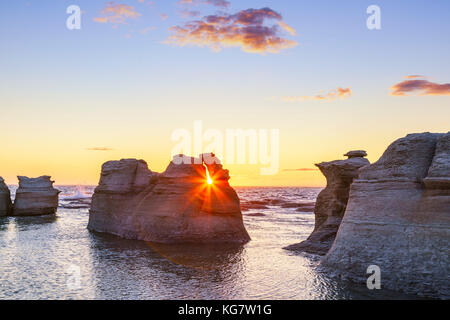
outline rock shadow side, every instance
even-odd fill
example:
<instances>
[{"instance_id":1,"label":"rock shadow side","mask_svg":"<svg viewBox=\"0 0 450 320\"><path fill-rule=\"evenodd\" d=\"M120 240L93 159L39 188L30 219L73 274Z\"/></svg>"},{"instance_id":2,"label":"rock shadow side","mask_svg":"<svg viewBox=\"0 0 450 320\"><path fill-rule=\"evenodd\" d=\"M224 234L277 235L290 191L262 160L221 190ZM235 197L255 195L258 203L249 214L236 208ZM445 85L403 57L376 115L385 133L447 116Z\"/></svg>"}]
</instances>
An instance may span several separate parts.
<instances>
[{"instance_id":1,"label":"rock shadow side","mask_svg":"<svg viewBox=\"0 0 450 320\"><path fill-rule=\"evenodd\" d=\"M158 243L210 243L219 242L242 243L248 242L250 238L244 226L238 196L228 182L229 178L228 171L223 169L221 163L206 164L203 159L182 156L183 163L178 165L176 160L172 161L164 173L160 174L149 171L146 162L132 159L110 162L103 165L100 183L96 189L93 198L88 228L93 231L113 234L128 239L135 239ZM207 185L206 166L214 182L213 185Z\"/></svg>"},{"instance_id":2,"label":"rock shadow side","mask_svg":"<svg viewBox=\"0 0 450 320\"><path fill-rule=\"evenodd\" d=\"M19 188L17 189L12 212L12 216L27 216L50 215L56 213L58 206L58 196L60 191L52 187L54 182L52 181L50 176L43 176L36 178L31 178L19 176Z\"/></svg>"},{"instance_id":3,"label":"rock shadow side","mask_svg":"<svg viewBox=\"0 0 450 320\"><path fill-rule=\"evenodd\" d=\"M450 133L444 134L423 133L410 135L396 141L390 145L378 162L361 170L359 179L355 180L351 187L349 202L334 244L322 262L320 266L344 278L363 283L367 280L367 268L371 265L380 266L382 288L434 298L450 298L449 273L449 254L448 245L450 238Z\"/></svg>"},{"instance_id":4,"label":"rock shadow side","mask_svg":"<svg viewBox=\"0 0 450 320\"><path fill-rule=\"evenodd\" d=\"M4 180L1 176L0 179L0 216L6 216L10 215L12 208L12 203L11 198L10 191L6 184L5 184Z\"/></svg>"},{"instance_id":5,"label":"rock shadow side","mask_svg":"<svg viewBox=\"0 0 450 320\"><path fill-rule=\"evenodd\" d=\"M368 160L364 158L367 155L365 151L359 150L350 152L345 155L350 158L346 160L340 160L329 162L324 162L316 165L321 171L327 179L327 185L325 189L321 191L317 199L314 210L315 216L315 228L311 235L303 242L286 247L285 249L293 251L304 252L315 254L324 255L329 251L335 238L345 212L349 196L350 186L354 179L358 177L358 170L361 168L370 164Z\"/></svg>"}]
</instances>

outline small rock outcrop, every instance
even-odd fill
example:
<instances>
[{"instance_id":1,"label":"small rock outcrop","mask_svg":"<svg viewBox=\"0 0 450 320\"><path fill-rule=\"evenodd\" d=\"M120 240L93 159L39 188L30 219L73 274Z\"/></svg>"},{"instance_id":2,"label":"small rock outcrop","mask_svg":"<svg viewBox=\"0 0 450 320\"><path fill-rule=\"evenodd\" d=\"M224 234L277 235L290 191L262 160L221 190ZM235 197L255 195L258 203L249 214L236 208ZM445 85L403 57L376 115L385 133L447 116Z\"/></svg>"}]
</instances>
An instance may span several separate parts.
<instances>
[{"instance_id":1,"label":"small rock outcrop","mask_svg":"<svg viewBox=\"0 0 450 320\"><path fill-rule=\"evenodd\" d=\"M359 178L353 182L346 211L335 241L332 247L321 263L322 267L332 271L345 278L364 283L367 279L367 270L370 265L377 265L381 271L381 284L383 288L435 298L450 298L449 276L450 272L449 256L450 228L450 133L444 134L423 133L410 135L396 141L390 145L378 162L361 169Z\"/></svg>"},{"instance_id":2,"label":"small rock outcrop","mask_svg":"<svg viewBox=\"0 0 450 320\"><path fill-rule=\"evenodd\" d=\"M164 173L160 174L150 171L145 161L132 159L108 162L103 165L99 186L95 190L91 206L88 229L92 231L112 234L129 239L135 239L158 243L174 243L191 242L196 243L229 242L244 243L251 240L244 226L238 196L228 182L229 178L228 171L223 169L218 159L214 158L212 162L204 154L197 159L180 155L174 158ZM207 182L208 178L206 167L213 182L210 186Z\"/></svg>"},{"instance_id":3,"label":"small rock outcrop","mask_svg":"<svg viewBox=\"0 0 450 320\"><path fill-rule=\"evenodd\" d=\"M0 179L0 216L6 216L10 214L12 208L12 204L11 200L10 191L6 184L5 184L4 180L1 176Z\"/></svg>"},{"instance_id":4,"label":"small rock outcrop","mask_svg":"<svg viewBox=\"0 0 450 320\"><path fill-rule=\"evenodd\" d=\"M31 178L19 176L19 188L17 189L14 203L12 213L13 216L25 216L46 215L55 214L58 207L58 196L60 191L52 187L54 182L52 181L50 176L42 176L38 178Z\"/></svg>"},{"instance_id":5,"label":"small rock outcrop","mask_svg":"<svg viewBox=\"0 0 450 320\"><path fill-rule=\"evenodd\" d=\"M353 150L355 151L350 151L343 156L345 156L351 159L352 158L359 158L363 157L363 158L367 156L367 152L363 150Z\"/></svg>"},{"instance_id":6,"label":"small rock outcrop","mask_svg":"<svg viewBox=\"0 0 450 320\"><path fill-rule=\"evenodd\" d=\"M349 196L350 186L354 179L358 177L358 170L361 168L370 164L368 160L364 158L368 154L364 151L359 150L357 151L350 151L345 155L350 159L325 162L316 165L325 176L327 180L327 185L325 189L321 191L317 199L314 210L315 216L315 229L306 241L292 245L286 248L288 250L308 252L314 254L325 255L331 247L342 220L347 204Z\"/></svg>"}]
</instances>

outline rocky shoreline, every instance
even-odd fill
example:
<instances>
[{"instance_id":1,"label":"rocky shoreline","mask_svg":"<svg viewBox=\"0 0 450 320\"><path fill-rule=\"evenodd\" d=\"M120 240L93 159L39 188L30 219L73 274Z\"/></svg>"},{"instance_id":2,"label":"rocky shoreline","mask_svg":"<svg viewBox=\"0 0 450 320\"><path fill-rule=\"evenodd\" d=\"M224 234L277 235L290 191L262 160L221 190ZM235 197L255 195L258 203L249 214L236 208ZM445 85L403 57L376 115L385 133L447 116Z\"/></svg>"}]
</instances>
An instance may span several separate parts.
<instances>
[{"instance_id":1,"label":"rocky shoreline","mask_svg":"<svg viewBox=\"0 0 450 320\"><path fill-rule=\"evenodd\" d=\"M242 203L235 191L229 184L229 173L213 154L205 154L195 158L180 155L174 158L163 173L152 172L145 161L133 159L106 162L102 167L100 181L92 197L65 197L71 202L61 206L69 209L90 208L88 228L92 232L107 233L124 238L164 244L183 243L225 243L244 244L251 240L244 225L242 212L249 211L248 216L265 217L264 209L277 207L303 213L315 213L315 227L309 238L284 249L323 256L319 268L329 274L362 284L368 279L367 271L370 266L380 267L382 288L434 298L450 298L448 279L450 273L448 245L450 238L450 133L411 134L392 143L377 162L370 164L363 150L350 151L345 155L348 159L315 164L327 179L327 187L320 192L316 202L293 202L272 198L245 199ZM55 214L58 207L58 191L48 175L37 178L20 177L14 203L4 181L0 176L0 216L29 216Z\"/></svg>"}]
</instances>

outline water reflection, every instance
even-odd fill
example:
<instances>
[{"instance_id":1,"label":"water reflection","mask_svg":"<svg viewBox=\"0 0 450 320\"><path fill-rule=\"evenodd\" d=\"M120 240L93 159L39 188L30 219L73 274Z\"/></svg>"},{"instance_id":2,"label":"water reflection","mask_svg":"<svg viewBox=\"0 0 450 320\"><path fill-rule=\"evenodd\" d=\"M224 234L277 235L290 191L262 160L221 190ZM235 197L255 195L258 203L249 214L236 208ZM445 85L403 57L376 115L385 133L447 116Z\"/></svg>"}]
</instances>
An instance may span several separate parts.
<instances>
[{"instance_id":1,"label":"water reflection","mask_svg":"<svg viewBox=\"0 0 450 320\"><path fill-rule=\"evenodd\" d=\"M242 256L244 249L243 245L229 244L165 244L147 243L147 245L160 255L171 261L173 263L190 268L201 270L229 270L226 272L234 271L238 272L242 267L243 261Z\"/></svg>"},{"instance_id":2,"label":"water reflection","mask_svg":"<svg viewBox=\"0 0 450 320\"><path fill-rule=\"evenodd\" d=\"M244 247L233 245L200 245L192 244L182 245L178 244L174 245L147 243L140 241L125 240L106 234L90 233L91 244L90 248L92 260L94 266L93 271L97 290L96 294L98 298L112 298L110 294L119 291L121 299L137 299L145 297L149 299L194 299L198 298L209 299L226 299L235 288L234 284L240 281L245 263L243 257Z\"/></svg>"},{"instance_id":3,"label":"water reflection","mask_svg":"<svg viewBox=\"0 0 450 320\"><path fill-rule=\"evenodd\" d=\"M58 217L54 214L52 215L33 216L27 217L9 217L10 223L12 223L16 226L18 231L24 231L32 229L37 229L41 228L41 226L49 224L51 224L57 221Z\"/></svg>"},{"instance_id":4,"label":"water reflection","mask_svg":"<svg viewBox=\"0 0 450 320\"><path fill-rule=\"evenodd\" d=\"M318 257L309 255L296 255L281 248L306 238L314 227L314 215L310 213L297 213L294 209L276 207L268 209L249 211L248 213L263 212L264 216L244 216L245 225L253 240L244 246L212 245L165 245L126 240L110 235L90 233L86 228L88 221L87 209L68 210L59 208L57 216L25 217L0 217L0 299L382 299L415 298L384 290L369 291L364 283L354 284L334 278L328 273L317 270ZM308 201L315 198L311 190L268 188L263 189L251 188L240 192L240 198L248 201L262 199L266 197L292 202L300 195L306 196ZM67 287L67 269L72 266L80 267L80 288Z\"/></svg>"}]
</instances>

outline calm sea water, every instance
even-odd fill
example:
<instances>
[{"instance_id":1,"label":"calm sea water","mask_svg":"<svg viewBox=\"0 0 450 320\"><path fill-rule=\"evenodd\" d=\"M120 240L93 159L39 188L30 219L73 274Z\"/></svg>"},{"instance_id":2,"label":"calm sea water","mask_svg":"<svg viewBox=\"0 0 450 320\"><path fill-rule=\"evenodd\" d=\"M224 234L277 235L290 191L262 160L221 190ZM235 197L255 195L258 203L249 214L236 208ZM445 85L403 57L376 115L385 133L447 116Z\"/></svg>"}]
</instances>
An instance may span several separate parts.
<instances>
[{"instance_id":1,"label":"calm sea water","mask_svg":"<svg viewBox=\"0 0 450 320\"><path fill-rule=\"evenodd\" d=\"M364 284L354 284L337 281L316 270L319 261L316 256L294 254L282 248L288 245L299 242L310 234L314 225L314 213L299 212L294 208L284 208L277 206L258 207L244 212L244 221L252 241L242 247L218 246L163 246L121 239L113 236L90 233L87 229L89 199L81 199L92 194L93 187L84 187L81 191L75 187L57 187L63 191L57 215L40 217L12 217L0 218L0 299L318 299L415 298L384 290L374 292L367 289ZM301 188L236 188L243 202L280 199L286 203L314 202L321 189ZM75 195L79 200L64 200ZM14 195L15 187L11 187Z\"/></svg>"}]
</instances>

